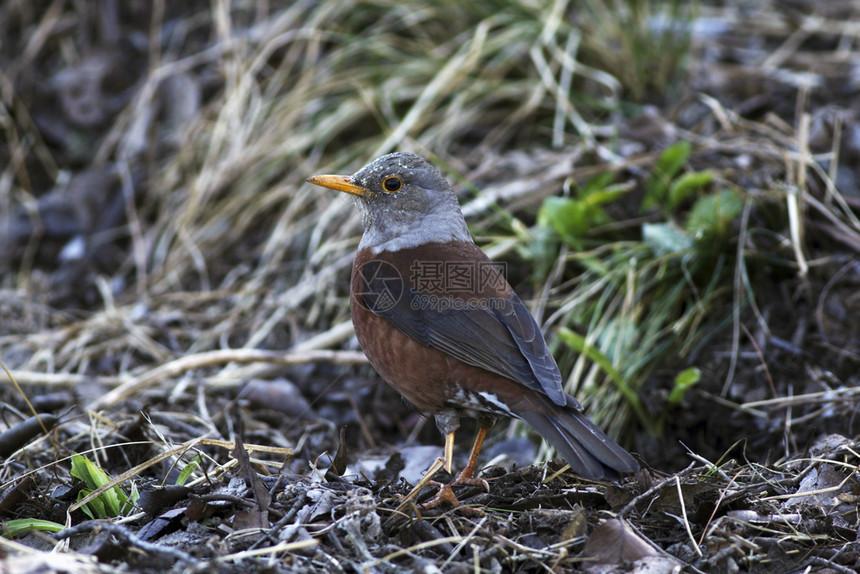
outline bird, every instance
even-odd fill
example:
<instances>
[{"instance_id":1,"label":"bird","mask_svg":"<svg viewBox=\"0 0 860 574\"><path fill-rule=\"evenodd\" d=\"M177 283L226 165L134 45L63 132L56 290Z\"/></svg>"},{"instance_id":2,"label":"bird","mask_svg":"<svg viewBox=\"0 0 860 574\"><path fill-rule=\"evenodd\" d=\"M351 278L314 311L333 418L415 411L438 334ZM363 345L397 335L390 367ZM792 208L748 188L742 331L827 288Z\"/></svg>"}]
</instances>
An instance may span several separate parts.
<instances>
[{"instance_id":1,"label":"bird","mask_svg":"<svg viewBox=\"0 0 860 574\"><path fill-rule=\"evenodd\" d=\"M524 420L559 452L577 475L590 480L616 480L639 469L639 463L586 416L580 403L563 389L563 378L534 317L498 268L474 242L454 191L439 169L417 154L397 151L377 158L351 175L313 175L306 180L312 184L352 195L358 208L364 229L353 265L350 286L350 305L355 334L365 354L380 376L423 414L434 416L437 427L445 439L445 467L451 474L455 434L463 417L478 419L479 429L466 465L452 483L443 485L433 504L459 504L449 487L483 482L473 477L480 450L488 431L500 416Z\"/></svg>"}]
</instances>

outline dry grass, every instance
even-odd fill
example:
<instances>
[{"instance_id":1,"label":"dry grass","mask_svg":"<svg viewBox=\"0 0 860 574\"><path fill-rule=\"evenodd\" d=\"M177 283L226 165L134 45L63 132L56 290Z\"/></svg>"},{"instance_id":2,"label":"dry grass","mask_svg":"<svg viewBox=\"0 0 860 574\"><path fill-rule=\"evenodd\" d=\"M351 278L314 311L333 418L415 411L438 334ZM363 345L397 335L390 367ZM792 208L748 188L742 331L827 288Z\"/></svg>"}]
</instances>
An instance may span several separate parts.
<instances>
[{"instance_id":1,"label":"dry grass","mask_svg":"<svg viewBox=\"0 0 860 574\"><path fill-rule=\"evenodd\" d=\"M247 24L255 9L229 9L226 2L215 2L210 10L187 15L189 21L213 21L213 38L206 44L194 33L171 40L174 50L150 49L152 59L132 98L99 145L96 165L119 174L130 220L128 257L98 282L100 304L74 329L56 329L52 338L34 324L14 330L14 343L33 355L15 367L73 373L104 356L138 356L122 365L128 369L163 361L176 354L229 346L282 346L301 339L304 333L345 321L343 276L359 227L348 202L302 186L306 176L322 169L348 169L392 149L409 148L437 156L438 161L458 171L469 168L460 155L464 145L479 151L528 137L534 142L550 137L552 112L570 104L551 79L570 66L557 43L573 30L556 12L541 13L526 3L501 10L490 2L466 8L455 2L430 4L417 11L386 2L368 2L356 11L338 3L299 2ZM191 333L185 326L157 334L152 325L168 325L178 309L201 320ZM50 11L32 21L46 31L58 26L59 13ZM151 13L151 34L165 34L163 6ZM20 186L30 165L12 165L8 173ZM214 98L199 103L185 92L201 93L218 85ZM34 155L49 158L52 152L35 138ZM86 22L96 14L71 12L65 17ZM39 285L24 277L22 287L38 294ZM539 62L547 81L539 81L532 62ZM557 131L570 132L574 122L564 121ZM181 122L158 121L160 116L180 116ZM39 191L22 186L19 190L37 196ZM4 202L15 201L8 186ZM6 277L7 290L16 283L13 277ZM143 169L143 184L132 175ZM33 330L34 340L20 337Z\"/></svg>"}]
</instances>

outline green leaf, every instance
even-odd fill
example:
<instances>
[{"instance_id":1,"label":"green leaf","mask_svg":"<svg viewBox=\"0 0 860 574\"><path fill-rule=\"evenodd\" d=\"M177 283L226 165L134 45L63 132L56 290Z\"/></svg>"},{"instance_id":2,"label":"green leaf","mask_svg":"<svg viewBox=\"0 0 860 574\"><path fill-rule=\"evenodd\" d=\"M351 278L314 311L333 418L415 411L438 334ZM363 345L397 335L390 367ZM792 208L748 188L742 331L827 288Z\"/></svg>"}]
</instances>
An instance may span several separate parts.
<instances>
[{"instance_id":1,"label":"green leaf","mask_svg":"<svg viewBox=\"0 0 860 574\"><path fill-rule=\"evenodd\" d=\"M552 197L545 199L539 211L537 221L539 227L550 227L563 241L576 248L581 247L582 241L591 228L610 222L609 218L601 206L614 200L629 191L625 186L611 184L616 175L611 172L606 172L591 179L578 189L575 197Z\"/></svg>"},{"instance_id":2,"label":"green leaf","mask_svg":"<svg viewBox=\"0 0 860 574\"><path fill-rule=\"evenodd\" d=\"M736 191L728 189L724 189L717 193L707 195L697 200L687 219L686 228L690 235L697 239L713 236L723 236L730 222L743 210L743 201Z\"/></svg>"},{"instance_id":3,"label":"green leaf","mask_svg":"<svg viewBox=\"0 0 860 574\"><path fill-rule=\"evenodd\" d=\"M685 173L673 181L668 191L667 205L669 209L673 209L693 193L710 185L714 178L714 173L708 169L704 171Z\"/></svg>"},{"instance_id":4,"label":"green leaf","mask_svg":"<svg viewBox=\"0 0 860 574\"><path fill-rule=\"evenodd\" d=\"M652 250L658 256L662 256L682 252L691 248L693 244L691 237L682 229L671 223L665 223L655 224L645 223L642 227L643 240Z\"/></svg>"},{"instance_id":5,"label":"green leaf","mask_svg":"<svg viewBox=\"0 0 860 574\"><path fill-rule=\"evenodd\" d=\"M128 496L118 485L102 493L102 494L82 507L83 512L91 518L100 518L120 516L130 508ZM80 501L94 491L109 483L111 479L107 473L85 457L75 454L72 456L71 475L83 481L87 487L79 492L77 501Z\"/></svg>"},{"instance_id":6,"label":"green leaf","mask_svg":"<svg viewBox=\"0 0 860 574\"><path fill-rule=\"evenodd\" d=\"M600 219L599 214L603 211L580 200L558 197L550 197L545 200L539 212L538 221L549 226L566 242L575 246L579 245L594 221Z\"/></svg>"},{"instance_id":7,"label":"green leaf","mask_svg":"<svg viewBox=\"0 0 860 574\"><path fill-rule=\"evenodd\" d=\"M690 155L692 147L690 141L682 140L670 146L663 151L656 162L655 171L671 178L675 176L680 169L686 162Z\"/></svg>"},{"instance_id":8,"label":"green leaf","mask_svg":"<svg viewBox=\"0 0 860 574\"><path fill-rule=\"evenodd\" d=\"M96 490L109 482L110 478L103 470L86 458L77 454L73 454L71 461L71 475L83 481L90 490Z\"/></svg>"},{"instance_id":9,"label":"green leaf","mask_svg":"<svg viewBox=\"0 0 860 574\"><path fill-rule=\"evenodd\" d=\"M539 211L538 218L538 225L552 228L561 239L573 247L580 247L587 233L594 227L608 223L610 219L600 206L614 200L628 191L621 188L608 188L590 193L587 197L579 199L556 197L547 198Z\"/></svg>"},{"instance_id":10,"label":"green leaf","mask_svg":"<svg viewBox=\"0 0 860 574\"><path fill-rule=\"evenodd\" d=\"M126 498L125 494L118 488L114 487L104 492L99 498L104 500L104 502L108 516L112 517L121 515L121 511L125 504Z\"/></svg>"},{"instance_id":11,"label":"green leaf","mask_svg":"<svg viewBox=\"0 0 860 574\"><path fill-rule=\"evenodd\" d=\"M668 198L668 190L672 181L684 165L689 157L692 147L689 141L680 141L664 150L658 158L651 176L646 186L646 191L641 208L644 211L656 207L666 205Z\"/></svg>"},{"instance_id":12,"label":"green leaf","mask_svg":"<svg viewBox=\"0 0 860 574\"><path fill-rule=\"evenodd\" d=\"M199 467L202 462L202 457L199 455L197 455L184 467L177 478L175 483L177 486L181 486L185 484L192 475Z\"/></svg>"},{"instance_id":13,"label":"green leaf","mask_svg":"<svg viewBox=\"0 0 860 574\"><path fill-rule=\"evenodd\" d=\"M581 197L588 197L593 193L610 187L615 179L615 173L611 171L607 171L593 177L583 184L578 191L577 195Z\"/></svg>"},{"instance_id":14,"label":"green leaf","mask_svg":"<svg viewBox=\"0 0 860 574\"><path fill-rule=\"evenodd\" d=\"M581 201L592 207L597 207L615 200L629 191L628 188L620 185L616 185L593 190L587 194L583 194ZM604 218L604 220L608 220L603 210L598 211Z\"/></svg>"},{"instance_id":15,"label":"green leaf","mask_svg":"<svg viewBox=\"0 0 860 574\"><path fill-rule=\"evenodd\" d=\"M676 377L674 382L674 386L668 398L669 405L677 405L681 403L687 391L698 383L701 379L701 371L695 367L691 367L679 373Z\"/></svg>"},{"instance_id":16,"label":"green leaf","mask_svg":"<svg viewBox=\"0 0 860 574\"><path fill-rule=\"evenodd\" d=\"M93 500L81 507L81 510L91 519L103 518L107 516L105 511L103 502L97 498ZM89 489L83 489L78 493L77 502L88 496L93 491Z\"/></svg>"},{"instance_id":17,"label":"green leaf","mask_svg":"<svg viewBox=\"0 0 860 574\"><path fill-rule=\"evenodd\" d=\"M25 534L33 531L54 532L58 532L64 529L64 525L52 521L37 519L26 518L10 520L2 524L2 532L4 537L11 538Z\"/></svg>"}]
</instances>

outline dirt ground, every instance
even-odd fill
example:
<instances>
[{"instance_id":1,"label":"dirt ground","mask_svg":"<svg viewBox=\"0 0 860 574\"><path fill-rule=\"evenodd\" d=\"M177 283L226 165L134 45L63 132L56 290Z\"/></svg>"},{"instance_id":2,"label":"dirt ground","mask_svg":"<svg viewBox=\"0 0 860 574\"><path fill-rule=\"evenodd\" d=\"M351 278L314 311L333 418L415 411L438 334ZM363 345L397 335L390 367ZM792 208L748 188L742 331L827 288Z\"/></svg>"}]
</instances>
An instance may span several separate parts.
<instances>
[{"instance_id":1,"label":"dirt ground","mask_svg":"<svg viewBox=\"0 0 860 574\"><path fill-rule=\"evenodd\" d=\"M448 31L434 8L408 9L385 2L190 2L68 2L0 3L0 274L0 359L3 363L0 451L0 568L4 572L573 572L839 573L860 571L857 395L860 385L860 4L852 2L705 3L695 20L685 71L665 93L641 100L633 112L604 114L614 130L550 139L556 97L532 108L502 91L474 116L466 113L468 90L444 100L427 91L470 65L508 24L498 9L456 43L420 48ZM545 283L531 281L534 265L499 220L536 225L543 200L568 193L569 184L607 171L640 196L663 149L681 140L693 143L687 170L713 170L717 182L752 199L731 223L732 249L746 262L728 270L724 297L689 352L667 353L636 391L650 427L632 415L600 420L643 465L640 471L615 483L584 481L547 453L528 429L502 421L492 430L479 462L488 487L456 487L462 507L419 508L435 491L425 471L440 464L442 436L371 369L352 335L347 301L348 275L361 227L349 203L310 189L304 178L334 166L356 167L393 146L434 154L457 191L479 244L508 265L508 278L526 300L538 300ZM515 70L510 86L540 85L543 55L566 53L548 42L524 50L525 83ZM84 504L118 491L133 501L117 515L105 517ZM71 459L77 452L108 473L94 494ZM678 401L668 401L679 372L695 365L701 380ZM658 216L615 205L613 219L635 229ZM468 420L458 434L455 469L463 465L476 427ZM574 279L563 274L548 298L549 313ZM584 69L581 90L602 93L600 76ZM404 59L378 52L373 38L387 38ZM374 71L362 63L391 57L400 67ZM562 1L552 18L576 21L576 10ZM482 18L451 4L451 19ZM474 90L488 76L464 70ZM410 50L427 52L430 77ZM396 74L415 67L415 85ZM542 71L564 77L563 64Z\"/></svg>"}]
</instances>

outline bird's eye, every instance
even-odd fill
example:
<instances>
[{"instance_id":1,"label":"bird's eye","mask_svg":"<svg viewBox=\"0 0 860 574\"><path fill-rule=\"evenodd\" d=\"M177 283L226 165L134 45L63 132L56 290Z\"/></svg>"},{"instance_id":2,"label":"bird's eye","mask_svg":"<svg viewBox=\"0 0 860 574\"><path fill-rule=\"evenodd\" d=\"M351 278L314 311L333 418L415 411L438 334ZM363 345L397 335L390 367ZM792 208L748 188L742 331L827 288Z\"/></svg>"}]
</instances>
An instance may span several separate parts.
<instances>
[{"instance_id":1,"label":"bird's eye","mask_svg":"<svg viewBox=\"0 0 860 574\"><path fill-rule=\"evenodd\" d=\"M394 176L390 176L383 180L382 185L385 191L392 193L399 191L403 185L402 180L398 177Z\"/></svg>"}]
</instances>

